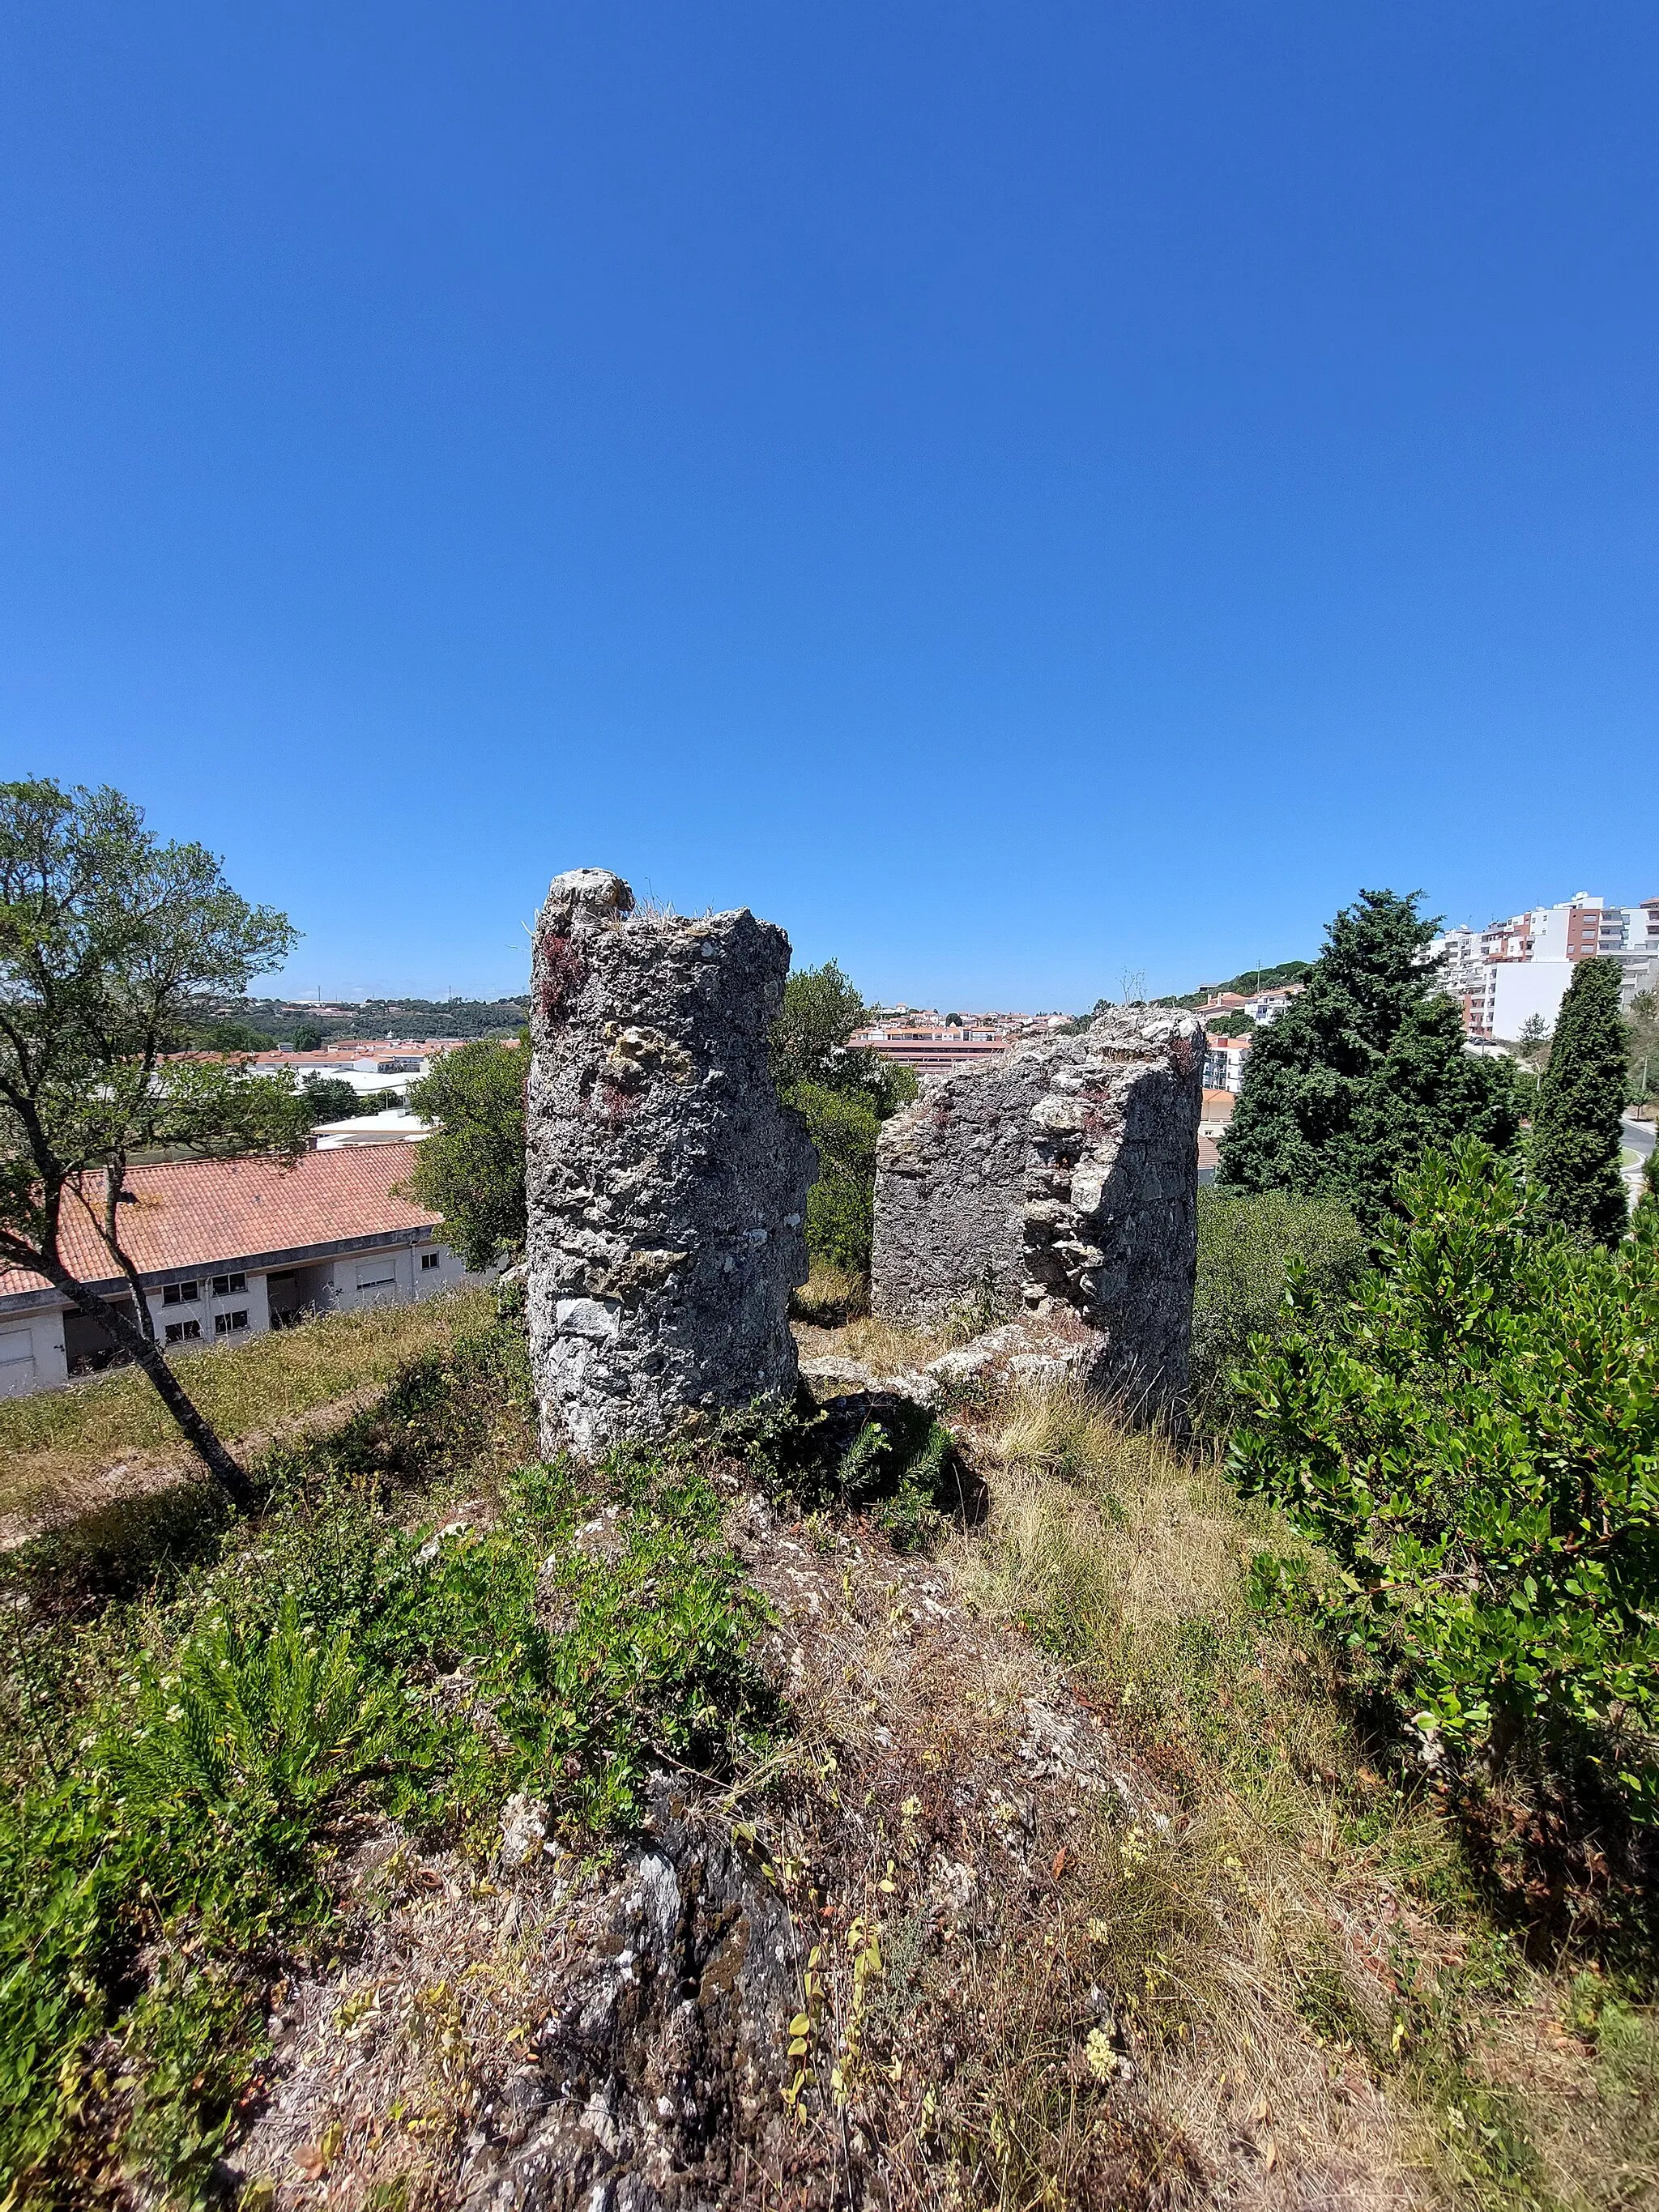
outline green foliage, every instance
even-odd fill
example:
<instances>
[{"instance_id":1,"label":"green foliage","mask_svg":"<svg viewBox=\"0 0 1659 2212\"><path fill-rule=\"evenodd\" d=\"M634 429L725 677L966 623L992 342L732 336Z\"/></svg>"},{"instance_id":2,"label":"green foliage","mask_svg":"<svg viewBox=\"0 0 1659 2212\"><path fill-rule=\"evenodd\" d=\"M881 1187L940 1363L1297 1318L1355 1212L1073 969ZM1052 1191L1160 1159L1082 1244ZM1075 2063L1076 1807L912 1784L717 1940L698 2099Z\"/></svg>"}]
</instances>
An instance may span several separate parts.
<instances>
[{"instance_id":1,"label":"green foliage","mask_svg":"<svg viewBox=\"0 0 1659 2212\"><path fill-rule=\"evenodd\" d=\"M294 1032L289 1048L299 1053L322 1049L325 1041L323 1029L315 1023L301 1023Z\"/></svg>"},{"instance_id":2,"label":"green foliage","mask_svg":"<svg viewBox=\"0 0 1659 2212\"><path fill-rule=\"evenodd\" d=\"M1200 1428L1224 1426L1230 1409L1231 1372L1246 1355L1252 1337L1261 1333L1276 1341L1294 1326L1285 1299L1286 1267L1294 1260L1316 1313L1333 1309L1350 1293L1368 1265L1368 1244L1351 1211L1329 1194L1304 1196L1280 1190L1249 1194L1206 1188L1198 1192L1198 1249L1192 1356L1192 1413Z\"/></svg>"},{"instance_id":3,"label":"green foliage","mask_svg":"<svg viewBox=\"0 0 1659 2212\"><path fill-rule=\"evenodd\" d=\"M1639 1104L1659 1095L1659 994L1650 990L1638 994L1631 1007L1628 1020L1630 1058L1626 1098Z\"/></svg>"},{"instance_id":4,"label":"green foliage","mask_svg":"<svg viewBox=\"0 0 1659 2212\"><path fill-rule=\"evenodd\" d=\"M1337 1580L1304 1591L1366 1680L1428 1739L1458 1757L1497 1759L1516 1745L1620 1796L1635 1818L1659 1817L1659 1381L1654 1352L1659 1315L1659 1221L1612 1252L1529 1230L1517 1182L1505 1161L1468 1142L1449 1164L1431 1153L1401 1191L1406 1216L1382 1226L1380 1264L1334 1325L1303 1279L1292 1285L1297 1325L1275 1347L1260 1338L1237 1386L1248 1413L1232 1448L1240 1486L1277 1502L1334 1558Z\"/></svg>"},{"instance_id":5,"label":"green foliage","mask_svg":"<svg viewBox=\"0 0 1659 2212\"><path fill-rule=\"evenodd\" d=\"M885 1060L872 1051L849 1048L848 1040L866 1021L870 1009L835 961L816 969L793 971L786 981L783 1006L773 1027L770 1047L774 1076L781 1095L790 1100L797 1085L810 1085L863 1099L878 1120L886 1118L916 1093L915 1072Z\"/></svg>"},{"instance_id":6,"label":"green foliage","mask_svg":"<svg viewBox=\"0 0 1659 2212\"><path fill-rule=\"evenodd\" d=\"M820 1176L809 1194L805 1231L810 1255L818 1261L862 1277L868 1274L873 1226L876 1144L880 1123L916 1093L915 1072L883 1060L872 1051L849 1049L847 1041L867 1018L866 1002L833 961L816 969L796 971L787 980L783 1008L772 1030L770 1057L781 1099L802 1113L820 1158Z\"/></svg>"},{"instance_id":7,"label":"green foliage","mask_svg":"<svg viewBox=\"0 0 1659 2212\"><path fill-rule=\"evenodd\" d=\"M1207 1032L1231 1036L1238 1036L1253 1033L1259 1024L1250 1017L1243 1013L1228 1013L1207 1018L1206 1025Z\"/></svg>"},{"instance_id":8,"label":"green foliage","mask_svg":"<svg viewBox=\"0 0 1659 2212\"><path fill-rule=\"evenodd\" d=\"M235 1018L219 1018L191 1024L180 1042L188 1048L231 1054L240 1053L257 1054L270 1049L271 1041L263 1032Z\"/></svg>"},{"instance_id":9,"label":"green foliage","mask_svg":"<svg viewBox=\"0 0 1659 2212\"><path fill-rule=\"evenodd\" d=\"M6 1612L15 1635L0 1751L0 2201L15 2190L41 2206L85 2201L90 2176L112 2155L168 2202L204 2201L261 2042L264 1993L300 1944L315 1956L341 1933L325 1868L347 1821L378 1810L433 1843L492 1849L506 1796L522 1790L548 1803L556 1831L583 1850L636 1822L654 1762L719 1772L771 1738L776 1703L750 1654L769 1617L723 1536L724 1498L687 1455L623 1455L586 1487L563 1466L527 1468L479 1518L410 1529L388 1510L385 1473L402 1462L441 1468L504 1385L502 1323L475 1343L418 1367L386 1407L291 1464L280 1498L258 1527L225 1523L216 1553L77 1637L14 1601Z\"/></svg>"},{"instance_id":10,"label":"green foliage","mask_svg":"<svg viewBox=\"0 0 1659 2212\"><path fill-rule=\"evenodd\" d=\"M1629 1069L1629 1036L1620 1007L1620 969L1612 959L1595 958L1579 962L1558 1018L1533 1116L1528 1174L1536 1187L1532 1210L1534 1219L1559 1226L1578 1237L1611 1244L1625 1233L1629 1209L1620 1168L1621 1124Z\"/></svg>"},{"instance_id":11,"label":"green foliage","mask_svg":"<svg viewBox=\"0 0 1659 2212\"><path fill-rule=\"evenodd\" d=\"M1429 1149L1474 1136L1503 1154L1511 1147L1520 1122L1511 1063L1465 1053L1459 1012L1422 957L1437 925L1417 914L1417 897L1367 891L1334 919L1302 994L1253 1041L1234 1117L1220 1144L1219 1184L1238 1189L1329 1193L1348 1205L1369 1232L1376 1231L1393 1207L1396 1180Z\"/></svg>"},{"instance_id":12,"label":"green foliage","mask_svg":"<svg viewBox=\"0 0 1659 2212\"><path fill-rule=\"evenodd\" d=\"M728 1421L726 1440L744 1451L751 1475L768 1493L811 1512L832 1508L864 1510L899 1551L930 1549L954 1518L976 1518L984 1499L945 1429L923 1409L905 1400L878 1401L849 1431L845 1414L824 1409L785 1411L761 1408Z\"/></svg>"},{"instance_id":13,"label":"green foliage","mask_svg":"<svg viewBox=\"0 0 1659 2212\"><path fill-rule=\"evenodd\" d=\"M442 1215L446 1239L475 1271L522 1251L526 1232L526 1091L530 1060L527 1034L516 1044L489 1039L477 1040L441 1057L409 1096L413 1110L439 1125L420 1146L407 1188L416 1200Z\"/></svg>"},{"instance_id":14,"label":"green foliage","mask_svg":"<svg viewBox=\"0 0 1659 2212\"><path fill-rule=\"evenodd\" d=\"M845 1095L813 1082L796 1084L787 1094L787 1102L802 1113L819 1157L819 1174L807 1197L806 1231L809 1255L862 1277L869 1272L873 1229L875 1160L880 1123L863 1097Z\"/></svg>"},{"instance_id":15,"label":"green foliage","mask_svg":"<svg viewBox=\"0 0 1659 2212\"><path fill-rule=\"evenodd\" d=\"M1310 974L1312 963L1301 960L1290 960L1272 966L1246 970L1225 981L1204 985L1199 990L1175 998L1161 999L1157 1004L1196 1008L1207 998L1223 994L1254 994L1260 991L1283 988L1291 983L1301 981ZM1096 1012L1103 1012L1113 1002L1099 1001Z\"/></svg>"},{"instance_id":16,"label":"green foliage","mask_svg":"<svg viewBox=\"0 0 1659 2212\"><path fill-rule=\"evenodd\" d=\"M350 1118L356 1118L380 1110L386 1098L398 1094L361 1094L343 1079L307 1075L302 1080L300 1095L311 1126Z\"/></svg>"}]
</instances>

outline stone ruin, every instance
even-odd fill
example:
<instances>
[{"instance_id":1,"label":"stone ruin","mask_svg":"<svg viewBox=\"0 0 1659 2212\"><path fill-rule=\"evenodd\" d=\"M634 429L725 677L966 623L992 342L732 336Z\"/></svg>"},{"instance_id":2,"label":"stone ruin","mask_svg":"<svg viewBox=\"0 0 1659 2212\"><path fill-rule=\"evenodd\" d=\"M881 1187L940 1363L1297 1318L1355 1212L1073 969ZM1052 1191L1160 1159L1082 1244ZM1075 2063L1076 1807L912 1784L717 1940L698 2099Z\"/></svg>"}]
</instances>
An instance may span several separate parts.
<instances>
[{"instance_id":1,"label":"stone ruin","mask_svg":"<svg viewBox=\"0 0 1659 2212\"><path fill-rule=\"evenodd\" d=\"M593 1456L618 1441L662 1435L689 1409L729 1407L795 1389L798 1358L787 1320L788 1292L808 1274L803 1217L817 1159L800 1115L780 1103L768 1065L768 1029L780 1009L791 950L784 932L743 910L694 920L636 913L630 889L615 874L589 868L556 878L538 921L532 967L532 1058L527 1102L527 1324L544 1449Z\"/></svg>"},{"instance_id":2,"label":"stone ruin","mask_svg":"<svg viewBox=\"0 0 1659 2212\"><path fill-rule=\"evenodd\" d=\"M1091 1388L1142 1410L1177 1400L1188 1383L1196 1245L1196 1168L1204 1056L1202 1026L1194 1018L1131 1006L1110 1011L1083 1033L1020 1044L1002 1058L926 1078L917 1100L884 1124L878 1144L872 1304L878 1316L905 1324L935 1325L953 1310L980 1308L985 1324L1019 1314L1074 1343L1070 1363Z\"/></svg>"}]
</instances>

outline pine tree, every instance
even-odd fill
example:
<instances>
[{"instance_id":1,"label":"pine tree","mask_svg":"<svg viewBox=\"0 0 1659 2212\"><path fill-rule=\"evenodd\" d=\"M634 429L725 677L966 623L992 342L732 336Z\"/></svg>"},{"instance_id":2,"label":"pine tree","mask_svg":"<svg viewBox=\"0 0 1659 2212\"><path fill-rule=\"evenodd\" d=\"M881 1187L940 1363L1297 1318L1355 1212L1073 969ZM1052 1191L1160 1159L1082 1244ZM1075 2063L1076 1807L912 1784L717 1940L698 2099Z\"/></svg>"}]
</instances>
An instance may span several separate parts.
<instances>
[{"instance_id":1,"label":"pine tree","mask_svg":"<svg viewBox=\"0 0 1659 2212\"><path fill-rule=\"evenodd\" d=\"M1553 1031L1550 1063L1540 1086L1532 1132L1531 1179L1535 1189L1532 1217L1562 1226L1585 1241L1616 1244L1627 1227L1628 1206L1620 1166L1622 1112L1627 1090L1629 1034L1620 1008L1620 973L1617 962L1593 957L1579 963Z\"/></svg>"},{"instance_id":2,"label":"pine tree","mask_svg":"<svg viewBox=\"0 0 1659 2212\"><path fill-rule=\"evenodd\" d=\"M1341 1197L1369 1227L1391 1208L1394 1181L1431 1146L1444 1150L1460 1136L1474 1135L1502 1153L1513 1145L1519 1122L1511 1065L1467 1053L1457 1006L1440 988L1437 969L1425 956L1437 925L1417 913L1417 896L1363 890L1358 903L1336 915L1300 997L1253 1039L1237 1108L1221 1146L1219 1183L1249 1190L1322 1191Z\"/></svg>"}]
</instances>

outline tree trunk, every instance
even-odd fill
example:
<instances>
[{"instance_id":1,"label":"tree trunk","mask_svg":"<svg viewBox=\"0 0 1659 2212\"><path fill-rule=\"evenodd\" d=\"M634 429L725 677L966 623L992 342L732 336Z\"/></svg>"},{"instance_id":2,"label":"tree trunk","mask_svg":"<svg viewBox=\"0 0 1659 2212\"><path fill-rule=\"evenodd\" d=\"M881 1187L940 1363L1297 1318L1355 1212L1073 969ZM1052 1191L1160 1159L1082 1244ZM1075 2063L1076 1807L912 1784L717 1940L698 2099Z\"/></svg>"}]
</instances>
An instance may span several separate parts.
<instances>
[{"instance_id":1,"label":"tree trunk","mask_svg":"<svg viewBox=\"0 0 1659 2212\"><path fill-rule=\"evenodd\" d=\"M143 1371L210 1474L239 1509L246 1511L257 1502L257 1492L247 1475L195 1406L155 1343L121 1308L58 1270L47 1270L82 1312L106 1328Z\"/></svg>"}]
</instances>

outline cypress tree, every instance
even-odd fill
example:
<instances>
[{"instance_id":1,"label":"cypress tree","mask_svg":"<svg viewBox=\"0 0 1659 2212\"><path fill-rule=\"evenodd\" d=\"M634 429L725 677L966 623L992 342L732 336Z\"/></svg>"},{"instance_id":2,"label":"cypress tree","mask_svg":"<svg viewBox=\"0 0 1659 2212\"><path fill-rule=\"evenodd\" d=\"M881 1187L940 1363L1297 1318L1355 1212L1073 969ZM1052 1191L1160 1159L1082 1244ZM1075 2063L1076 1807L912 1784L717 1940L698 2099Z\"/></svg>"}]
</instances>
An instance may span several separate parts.
<instances>
[{"instance_id":1,"label":"cypress tree","mask_svg":"<svg viewBox=\"0 0 1659 2212\"><path fill-rule=\"evenodd\" d=\"M1598 957L1579 963L1561 1007L1553 1038L1549 1064L1540 1085L1533 1125L1530 1159L1534 1218L1557 1224L1587 1242L1616 1244L1627 1226L1628 1207L1620 1166L1620 1127L1628 1073L1629 1038L1620 1006L1620 972L1617 962Z\"/></svg>"},{"instance_id":2,"label":"cypress tree","mask_svg":"<svg viewBox=\"0 0 1659 2212\"><path fill-rule=\"evenodd\" d=\"M1430 1146L1443 1150L1462 1135L1475 1135L1501 1153L1512 1146L1520 1121L1510 1063L1467 1053L1457 1006L1441 989L1437 968L1425 957L1437 924L1417 913L1417 896L1363 890L1357 903L1335 916L1302 994L1279 1018L1255 1036L1236 1112L1220 1147L1219 1184L1248 1190L1323 1191L1341 1198L1370 1228L1391 1207L1394 1180Z\"/></svg>"}]
</instances>

